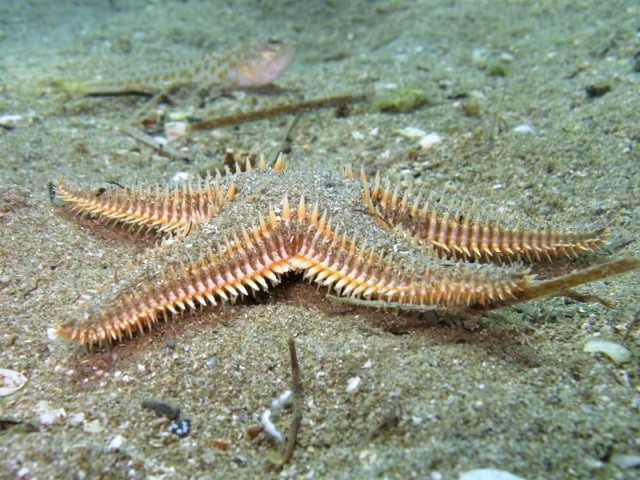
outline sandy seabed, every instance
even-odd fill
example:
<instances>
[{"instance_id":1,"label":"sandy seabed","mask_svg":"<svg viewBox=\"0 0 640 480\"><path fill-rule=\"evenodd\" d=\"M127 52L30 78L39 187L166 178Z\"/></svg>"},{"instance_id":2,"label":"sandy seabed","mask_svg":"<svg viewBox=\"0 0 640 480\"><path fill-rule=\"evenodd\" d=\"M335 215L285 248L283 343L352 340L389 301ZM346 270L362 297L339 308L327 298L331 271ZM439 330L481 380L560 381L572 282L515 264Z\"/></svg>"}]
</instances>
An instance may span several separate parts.
<instances>
[{"instance_id":1,"label":"sandy seabed","mask_svg":"<svg viewBox=\"0 0 640 480\"><path fill-rule=\"evenodd\" d=\"M193 313L108 350L84 354L47 334L95 291L140 257L154 241L131 241L121 233L85 220L78 222L51 206L47 183L62 176L89 185L158 183L220 167L227 150L262 152L274 159L291 123L287 117L195 134L175 145L189 151L191 162L163 157L119 131L147 99L139 96L83 97L55 90L52 81L103 77L124 78L180 59L270 37L287 38L298 46L294 62L272 89L229 91L218 98L196 86L181 89L159 109L200 117L245 111L291 101L354 92L394 93L405 87L426 91L432 103L411 113L376 113L359 104L342 117L327 109L302 116L292 133L288 161L291 170L337 171L341 165L367 166L402 184L474 203L495 213L512 212L531 222L588 229L607 227L617 248L557 267L569 270L613 256L640 256L640 47L638 2L579 2L471 1L308 2L118 1L0 3L0 368L22 372L29 381L19 392L0 398L0 478L455 478L467 471L491 467L526 479L637 478L638 470L620 466L620 455L640 455L640 327L622 339L639 305L638 272L581 287L579 292L608 299L612 307L560 298L541 299L474 319L378 311L325 301L324 293L295 276L254 300ZM279 448L263 433L249 439L272 400L291 387L287 341L292 334L296 341L304 391L303 419L293 460L280 471L269 466L270 453ZM168 422L140 406L148 398L174 402L191 422L191 432L182 438L167 431ZM619 366L604 355L584 353L584 344L593 337L623 343L632 353L632 361ZM427 149L399 132L411 127L438 134L442 141ZM286 409L275 424L285 432L292 412ZM557 274L555 265L546 265L539 272Z\"/></svg>"}]
</instances>

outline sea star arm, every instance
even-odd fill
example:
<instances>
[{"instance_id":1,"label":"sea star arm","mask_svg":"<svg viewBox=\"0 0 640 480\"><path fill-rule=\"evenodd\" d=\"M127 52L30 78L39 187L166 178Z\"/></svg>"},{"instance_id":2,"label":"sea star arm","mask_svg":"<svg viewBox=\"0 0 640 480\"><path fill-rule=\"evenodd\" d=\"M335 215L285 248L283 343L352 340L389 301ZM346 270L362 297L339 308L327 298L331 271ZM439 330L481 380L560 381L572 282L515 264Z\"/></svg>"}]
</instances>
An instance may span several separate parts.
<instances>
[{"instance_id":1,"label":"sea star arm","mask_svg":"<svg viewBox=\"0 0 640 480\"><path fill-rule=\"evenodd\" d=\"M137 231L154 231L160 234L185 233L191 228L215 216L227 200L232 200L236 191L233 185L225 193L220 189L219 174L214 181L209 176L202 182L187 181L178 183L172 188L130 188L110 185L93 193L71 187L60 179L50 185L50 194L52 201L60 203L72 212L80 216L95 217L106 223L119 223Z\"/></svg>"},{"instance_id":2,"label":"sea star arm","mask_svg":"<svg viewBox=\"0 0 640 480\"><path fill-rule=\"evenodd\" d=\"M407 191L401 192L399 188L393 188L388 184L381 186L380 178L377 174L371 186L364 182L364 201L368 212L376 216L392 228L396 228L405 232L416 241L433 249L443 256L489 262L494 261L502 262L517 259L524 259L529 262L540 261L543 256L549 259L563 255L572 256L591 251L603 245L607 235L606 229L587 232L558 231L545 228L522 229L518 224L511 227L502 226L499 221L491 221L483 215L476 214L473 208L468 211L463 207L453 212L430 199L423 201L420 196L414 197Z\"/></svg>"}]
</instances>

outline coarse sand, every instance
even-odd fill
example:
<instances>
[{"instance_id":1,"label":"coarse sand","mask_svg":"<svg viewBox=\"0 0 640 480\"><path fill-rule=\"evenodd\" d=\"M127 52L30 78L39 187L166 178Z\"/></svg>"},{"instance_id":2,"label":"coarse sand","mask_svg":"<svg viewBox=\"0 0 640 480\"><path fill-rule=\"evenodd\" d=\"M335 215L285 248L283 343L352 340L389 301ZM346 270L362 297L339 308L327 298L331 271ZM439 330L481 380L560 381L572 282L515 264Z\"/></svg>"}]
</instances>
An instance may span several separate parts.
<instances>
[{"instance_id":1,"label":"coarse sand","mask_svg":"<svg viewBox=\"0 0 640 480\"><path fill-rule=\"evenodd\" d=\"M163 156L122 133L121 129L148 98L134 95L83 97L56 90L51 84L60 79L123 78L181 59L272 37L288 39L297 45L295 60L273 88L210 92L201 85L180 88L151 112L198 119L307 99L364 91L387 96L411 89L426 94L429 105L404 113L379 112L360 104L337 116L330 108L301 115L287 142L289 169L309 172L308 181L344 165L375 170L405 186L473 203L494 213L518 214L526 222L588 229L608 227L613 247L561 267L570 270L613 256L640 256L640 6L635 1L473 1L227 2L190 0L55 2L41 1L0 3L0 368L24 373L28 381L20 391L0 398L0 478L379 478L454 479L466 471L491 467L526 479L637 478L638 470L621 464L640 455L640 324L624 336L640 306L640 271L580 287L580 293L602 297L613 306L554 297L502 309L478 318L385 311L326 301L325 292L291 274L278 287L244 302L193 312L120 345L86 354L47 334L99 288L115 279L154 245L86 220L79 221L51 206L47 183L61 177L86 185L158 183L220 167L227 151L263 153L272 161L282 146L292 118L280 118L195 134L173 145L189 152L190 162ZM279 446L257 429L262 414L291 384L287 339L295 338L305 399L302 422L292 462L279 469L268 462ZM184 438L168 431L169 421L141 407L150 398L174 403L192 424ZM591 338L613 340L631 350L632 361L618 366L607 356L582 351ZM292 415L288 407L273 422L285 433ZM416 128L433 135L421 147ZM555 264L542 266L539 274L554 273Z\"/></svg>"}]
</instances>

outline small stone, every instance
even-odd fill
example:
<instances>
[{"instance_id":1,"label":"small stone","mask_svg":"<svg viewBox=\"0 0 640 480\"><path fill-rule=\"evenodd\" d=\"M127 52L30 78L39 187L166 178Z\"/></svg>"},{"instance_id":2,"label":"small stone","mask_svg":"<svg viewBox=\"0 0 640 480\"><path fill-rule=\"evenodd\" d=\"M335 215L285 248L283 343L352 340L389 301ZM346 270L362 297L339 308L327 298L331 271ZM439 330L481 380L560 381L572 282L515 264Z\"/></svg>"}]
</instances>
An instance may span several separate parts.
<instances>
[{"instance_id":1,"label":"small stone","mask_svg":"<svg viewBox=\"0 0 640 480\"><path fill-rule=\"evenodd\" d=\"M104 428L101 423L100 420L96 419L91 421L84 424L83 431L87 433L98 433L103 432Z\"/></svg>"},{"instance_id":2,"label":"small stone","mask_svg":"<svg viewBox=\"0 0 640 480\"><path fill-rule=\"evenodd\" d=\"M169 120L177 122L180 121L185 121L189 118L187 112L179 111L175 111L177 112L171 112L169 115Z\"/></svg>"},{"instance_id":3,"label":"small stone","mask_svg":"<svg viewBox=\"0 0 640 480\"><path fill-rule=\"evenodd\" d=\"M362 381L360 377L353 377L348 380L348 384L346 389L347 393L352 393L356 391L359 387L360 386Z\"/></svg>"},{"instance_id":4,"label":"small stone","mask_svg":"<svg viewBox=\"0 0 640 480\"><path fill-rule=\"evenodd\" d=\"M142 407L149 410L153 411L156 415L165 417L171 420L177 420L180 414L180 406L166 401L151 399L145 399L142 403Z\"/></svg>"},{"instance_id":5,"label":"small stone","mask_svg":"<svg viewBox=\"0 0 640 480\"><path fill-rule=\"evenodd\" d=\"M190 179L191 175L187 172L183 171L179 171L174 174L172 178L172 181L177 183L182 182L184 182Z\"/></svg>"},{"instance_id":6,"label":"small stone","mask_svg":"<svg viewBox=\"0 0 640 480\"><path fill-rule=\"evenodd\" d=\"M66 413L64 409L60 408L61 409L53 409L45 411L39 416L39 423L42 425L47 426L51 425L61 419L63 419L66 417Z\"/></svg>"},{"instance_id":7,"label":"small stone","mask_svg":"<svg viewBox=\"0 0 640 480\"><path fill-rule=\"evenodd\" d=\"M177 435L181 437L185 437L189 434L191 422L187 419L180 420L172 420L168 427L168 431Z\"/></svg>"},{"instance_id":8,"label":"small stone","mask_svg":"<svg viewBox=\"0 0 640 480\"><path fill-rule=\"evenodd\" d=\"M616 454L611 456L611 463L612 463L622 468L640 468L640 455L618 455Z\"/></svg>"},{"instance_id":9,"label":"small stone","mask_svg":"<svg viewBox=\"0 0 640 480\"><path fill-rule=\"evenodd\" d=\"M56 328L51 327L47 329L47 336L49 340L56 340L58 337Z\"/></svg>"},{"instance_id":10,"label":"small stone","mask_svg":"<svg viewBox=\"0 0 640 480\"><path fill-rule=\"evenodd\" d=\"M82 412L72 414L69 419L69 424L73 426L77 426L84 425L86 421L86 418L84 413Z\"/></svg>"},{"instance_id":11,"label":"small stone","mask_svg":"<svg viewBox=\"0 0 640 480\"><path fill-rule=\"evenodd\" d=\"M57 421L66 418L66 411L62 408L55 408L50 406L49 402L43 400L38 402L35 407L35 410L39 413L38 420L41 425L47 426L51 425Z\"/></svg>"},{"instance_id":12,"label":"small stone","mask_svg":"<svg viewBox=\"0 0 640 480\"><path fill-rule=\"evenodd\" d=\"M428 149L432 148L438 144L442 142L442 138L438 133L432 132L420 138L419 142L420 146L424 149Z\"/></svg>"},{"instance_id":13,"label":"small stone","mask_svg":"<svg viewBox=\"0 0 640 480\"><path fill-rule=\"evenodd\" d=\"M31 113L26 115L16 114L6 114L0 115L0 126L6 129L13 129L27 126L32 123L33 118L33 114Z\"/></svg>"},{"instance_id":14,"label":"small stone","mask_svg":"<svg viewBox=\"0 0 640 480\"><path fill-rule=\"evenodd\" d=\"M533 126L529 124L524 123L517 126L513 128L513 131L517 133L533 133L535 130Z\"/></svg>"},{"instance_id":15,"label":"small stone","mask_svg":"<svg viewBox=\"0 0 640 480\"><path fill-rule=\"evenodd\" d=\"M601 84L595 84L589 85L585 87L585 92L588 98L596 98L600 97L604 95L612 90L612 85L605 83Z\"/></svg>"},{"instance_id":16,"label":"small stone","mask_svg":"<svg viewBox=\"0 0 640 480\"><path fill-rule=\"evenodd\" d=\"M165 137L158 135L156 136L154 136L153 139L158 145L166 145L169 143L169 139Z\"/></svg>"},{"instance_id":17,"label":"small stone","mask_svg":"<svg viewBox=\"0 0 640 480\"><path fill-rule=\"evenodd\" d=\"M523 478L515 475L508 472L495 469L476 469L461 473L458 480L524 480Z\"/></svg>"},{"instance_id":18,"label":"small stone","mask_svg":"<svg viewBox=\"0 0 640 480\"><path fill-rule=\"evenodd\" d=\"M424 136L428 133L420 128L414 127L407 127L394 131L394 132L404 137L409 138L419 138Z\"/></svg>"},{"instance_id":19,"label":"small stone","mask_svg":"<svg viewBox=\"0 0 640 480\"><path fill-rule=\"evenodd\" d=\"M120 435L116 435L110 442L108 446L107 447L108 451L113 452L121 451L120 450L125 441L124 437Z\"/></svg>"},{"instance_id":20,"label":"small stone","mask_svg":"<svg viewBox=\"0 0 640 480\"><path fill-rule=\"evenodd\" d=\"M28 468L24 467L21 467L15 474L16 478L20 479L27 478L30 472Z\"/></svg>"}]
</instances>

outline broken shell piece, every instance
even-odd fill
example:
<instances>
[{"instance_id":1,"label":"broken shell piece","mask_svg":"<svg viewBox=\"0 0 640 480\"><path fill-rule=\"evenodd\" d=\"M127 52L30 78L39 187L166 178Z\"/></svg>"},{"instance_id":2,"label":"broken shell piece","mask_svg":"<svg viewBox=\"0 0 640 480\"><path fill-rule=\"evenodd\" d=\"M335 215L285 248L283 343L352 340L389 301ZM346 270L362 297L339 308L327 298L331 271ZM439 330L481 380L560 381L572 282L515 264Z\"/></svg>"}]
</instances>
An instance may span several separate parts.
<instances>
[{"instance_id":1,"label":"broken shell piece","mask_svg":"<svg viewBox=\"0 0 640 480\"><path fill-rule=\"evenodd\" d=\"M603 353L610 357L616 364L628 363L631 359L631 352L624 346L611 341L601 340L590 340L585 345L583 351L589 353Z\"/></svg>"},{"instance_id":2,"label":"broken shell piece","mask_svg":"<svg viewBox=\"0 0 640 480\"><path fill-rule=\"evenodd\" d=\"M421 137L418 143L419 143L422 148L426 150L431 148L442 142L442 137L438 133L432 132Z\"/></svg>"},{"instance_id":3,"label":"broken shell piece","mask_svg":"<svg viewBox=\"0 0 640 480\"><path fill-rule=\"evenodd\" d=\"M0 369L0 378L2 381L0 384L0 397L8 396L14 393L23 388L26 383L28 379L21 373L16 371L5 369Z\"/></svg>"},{"instance_id":4,"label":"broken shell piece","mask_svg":"<svg viewBox=\"0 0 640 480\"><path fill-rule=\"evenodd\" d=\"M166 138L170 142L183 138L187 135L187 123L183 121L178 121L174 122L169 122L165 124L164 130Z\"/></svg>"},{"instance_id":5,"label":"broken shell piece","mask_svg":"<svg viewBox=\"0 0 640 480\"><path fill-rule=\"evenodd\" d=\"M4 114L0 115L0 127L7 129L21 128L28 126L33 122L34 116L34 112L29 112L25 115L19 114Z\"/></svg>"}]
</instances>

